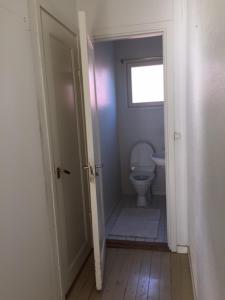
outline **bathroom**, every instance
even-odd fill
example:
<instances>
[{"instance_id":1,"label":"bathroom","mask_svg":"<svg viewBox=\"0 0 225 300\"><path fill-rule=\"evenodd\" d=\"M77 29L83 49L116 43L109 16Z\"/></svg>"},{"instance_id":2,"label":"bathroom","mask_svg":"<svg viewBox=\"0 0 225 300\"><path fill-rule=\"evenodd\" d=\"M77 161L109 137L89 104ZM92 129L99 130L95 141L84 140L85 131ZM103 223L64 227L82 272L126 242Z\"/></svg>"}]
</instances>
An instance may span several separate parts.
<instances>
[{"instance_id":1,"label":"bathroom","mask_svg":"<svg viewBox=\"0 0 225 300\"><path fill-rule=\"evenodd\" d=\"M103 168L102 175L104 207L107 241L108 245L130 245L134 244L167 246L166 190L165 160L164 109L164 75L163 52L163 36L155 34L154 36L108 41L96 42L94 46L95 50L95 64L96 94L98 113L101 160Z\"/></svg>"}]
</instances>

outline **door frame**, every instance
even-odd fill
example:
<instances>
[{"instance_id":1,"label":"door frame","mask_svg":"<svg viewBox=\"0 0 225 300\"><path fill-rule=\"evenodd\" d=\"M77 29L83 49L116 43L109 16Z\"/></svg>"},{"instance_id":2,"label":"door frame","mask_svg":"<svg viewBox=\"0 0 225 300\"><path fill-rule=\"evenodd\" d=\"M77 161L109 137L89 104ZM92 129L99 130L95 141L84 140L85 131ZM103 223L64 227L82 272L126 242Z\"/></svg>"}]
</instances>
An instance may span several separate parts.
<instances>
[{"instance_id":1,"label":"door frame","mask_svg":"<svg viewBox=\"0 0 225 300\"><path fill-rule=\"evenodd\" d=\"M164 74L164 88L167 101L164 102L164 119L166 163L166 195L167 217L167 225L168 247L173 252L177 252L177 224L176 201L176 188L175 143L175 110L173 70L173 46L172 48L173 41L172 26L171 22L161 22L159 23L129 26L123 27L122 25L115 28L106 28L96 32L94 35L94 42L114 41L124 39L146 37L162 36L163 42L163 52Z\"/></svg>"},{"instance_id":2,"label":"door frame","mask_svg":"<svg viewBox=\"0 0 225 300\"><path fill-rule=\"evenodd\" d=\"M49 221L49 229L51 233L51 239L49 243L49 249L52 258L51 265L52 277L53 283L51 287L52 289L53 299L58 300L65 300L65 295L63 289L62 272L60 258L60 235L56 213L56 204L57 198L56 193L55 170L53 162L53 153L51 145L52 138L51 140L48 118L47 105L47 89L43 43L41 17L41 10L45 11L60 23L78 38L78 31L76 27L71 26L65 19L61 18L58 11L46 0L33 0L28 1L29 11L28 9L29 18L29 24L31 35L31 42L35 73L35 85L37 97L37 105L39 117L39 127L41 139L42 154L42 158L44 174L43 174L45 183L46 203L46 209ZM79 86L78 97L81 97L81 89ZM88 203L86 203L86 209L88 209ZM77 50L79 56L79 46Z\"/></svg>"}]
</instances>

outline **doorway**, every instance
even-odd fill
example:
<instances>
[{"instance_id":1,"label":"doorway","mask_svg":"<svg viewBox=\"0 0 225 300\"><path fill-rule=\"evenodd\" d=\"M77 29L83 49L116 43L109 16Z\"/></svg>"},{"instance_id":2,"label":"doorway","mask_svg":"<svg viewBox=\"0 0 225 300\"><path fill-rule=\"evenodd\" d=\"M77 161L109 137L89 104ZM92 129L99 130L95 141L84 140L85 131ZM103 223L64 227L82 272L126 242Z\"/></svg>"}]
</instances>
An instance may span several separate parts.
<instances>
[{"instance_id":1,"label":"doorway","mask_svg":"<svg viewBox=\"0 0 225 300\"><path fill-rule=\"evenodd\" d=\"M168 243L167 234L167 199L165 157L167 150L165 135L167 125L165 115L166 92L165 71L163 48L163 34L153 36L97 42L95 44L95 64L96 92L99 122L101 156L104 167L102 171L106 236L108 245L117 246L142 245L146 246L159 245L166 247Z\"/></svg>"}]
</instances>

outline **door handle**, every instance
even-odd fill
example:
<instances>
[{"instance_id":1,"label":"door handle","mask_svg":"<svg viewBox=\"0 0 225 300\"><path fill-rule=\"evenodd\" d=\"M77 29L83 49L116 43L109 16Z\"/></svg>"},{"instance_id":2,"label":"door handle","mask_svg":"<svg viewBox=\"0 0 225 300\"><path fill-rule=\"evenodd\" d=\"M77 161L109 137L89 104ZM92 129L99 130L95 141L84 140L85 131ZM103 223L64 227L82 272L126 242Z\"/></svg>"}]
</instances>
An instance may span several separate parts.
<instances>
[{"instance_id":1,"label":"door handle","mask_svg":"<svg viewBox=\"0 0 225 300\"><path fill-rule=\"evenodd\" d=\"M95 167L97 169L102 169L104 166L104 164L96 164Z\"/></svg>"},{"instance_id":2,"label":"door handle","mask_svg":"<svg viewBox=\"0 0 225 300\"><path fill-rule=\"evenodd\" d=\"M95 175L98 176L99 176L99 174L98 170L103 168L105 166L102 164L96 164L95 167Z\"/></svg>"},{"instance_id":3,"label":"door handle","mask_svg":"<svg viewBox=\"0 0 225 300\"><path fill-rule=\"evenodd\" d=\"M70 170L59 168L59 167L56 169L57 177L59 180L61 176L61 173L64 173L68 175L72 173L69 171Z\"/></svg>"},{"instance_id":4,"label":"door handle","mask_svg":"<svg viewBox=\"0 0 225 300\"><path fill-rule=\"evenodd\" d=\"M84 167L83 165L83 170L85 170L89 171L89 172L91 176L95 176L93 168L91 165L85 165Z\"/></svg>"},{"instance_id":5,"label":"door handle","mask_svg":"<svg viewBox=\"0 0 225 300\"><path fill-rule=\"evenodd\" d=\"M94 177L99 176L98 169L99 169L103 168L103 164L96 164L94 169L91 165L84 165L83 168L84 170L88 170L89 171L91 176Z\"/></svg>"}]
</instances>

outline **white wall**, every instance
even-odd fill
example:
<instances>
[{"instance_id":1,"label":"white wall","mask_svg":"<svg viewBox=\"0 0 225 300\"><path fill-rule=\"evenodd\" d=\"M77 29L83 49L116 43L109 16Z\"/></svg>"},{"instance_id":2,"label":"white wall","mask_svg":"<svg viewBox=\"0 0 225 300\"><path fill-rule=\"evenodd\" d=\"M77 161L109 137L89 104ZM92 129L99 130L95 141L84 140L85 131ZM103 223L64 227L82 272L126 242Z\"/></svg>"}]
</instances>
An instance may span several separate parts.
<instances>
[{"instance_id":1,"label":"white wall","mask_svg":"<svg viewBox=\"0 0 225 300\"><path fill-rule=\"evenodd\" d=\"M159 1L155 0L139 0L141 1L133 0L91 0L78 0L78 8L86 11L88 17L89 23L95 35L101 35L101 33L107 31L109 32L113 30L122 26L126 27L132 25L143 24L172 20L173 16L173 1L169 0L163 0Z\"/></svg>"},{"instance_id":2,"label":"white wall","mask_svg":"<svg viewBox=\"0 0 225 300\"><path fill-rule=\"evenodd\" d=\"M86 19L89 31L92 32L95 25L99 9L100 9L102 0L76 0L77 6L77 10L81 10L85 11L86 15Z\"/></svg>"},{"instance_id":3,"label":"white wall","mask_svg":"<svg viewBox=\"0 0 225 300\"><path fill-rule=\"evenodd\" d=\"M104 165L103 172L103 186L104 204L106 221L110 216L113 209L120 199L120 175L119 152L117 124L117 108L116 97L115 74L115 62L114 45L111 41L106 43L95 43L95 51L96 83L98 108L100 128L101 148L101 158Z\"/></svg>"},{"instance_id":4,"label":"white wall","mask_svg":"<svg viewBox=\"0 0 225 300\"><path fill-rule=\"evenodd\" d=\"M168 20L171 20L173 14L173 10L172 1L165 0L161 1L153 0L139 0L141 1L133 0L123 0L125 1L117 0L102 0L101 4L98 9L96 21L95 26L95 30L97 31L107 27L108 28L116 26L125 26L133 24L143 24L151 22L156 22Z\"/></svg>"},{"instance_id":5,"label":"white wall","mask_svg":"<svg viewBox=\"0 0 225 300\"><path fill-rule=\"evenodd\" d=\"M146 38L122 40L115 42L116 60L117 99L118 103L119 131L119 138L120 154L121 168L122 190L123 194L133 194L135 193L129 179L130 171L130 154L133 147L137 142L144 141L149 142L153 147L156 152L163 151L165 146L164 139L164 108L163 104L159 107L129 108L128 105L127 82L126 65L121 63L121 60L144 58L155 56L163 56L163 52L162 37L152 37L150 38ZM165 168L156 168L156 177L152 186L152 192L155 194L165 194Z\"/></svg>"},{"instance_id":6,"label":"white wall","mask_svg":"<svg viewBox=\"0 0 225 300\"><path fill-rule=\"evenodd\" d=\"M1 242L0 259L0 298L6 300L19 299L23 300L27 299L54 299L53 289L54 279L52 267L52 256L50 243L51 239L48 222L44 179L40 138L34 81L30 39L27 25L24 21L23 16L27 16L26 1L20 6L4 3L4 7L0 3L0 35L1 39L0 56L0 81L1 85L0 120L1 151L0 158L1 171L0 222L0 238Z\"/></svg>"},{"instance_id":7,"label":"white wall","mask_svg":"<svg viewBox=\"0 0 225 300\"><path fill-rule=\"evenodd\" d=\"M20 300L57 300L59 295L57 276L57 270L54 259L55 249L53 249L52 234L48 217L48 206L46 196L46 190L43 166L40 129L38 114L35 80L34 76L35 72L33 62L29 23L28 18L28 1L24 0L0 0L0 36L1 40L0 53L0 134L1 138L0 167L0 237L1 244L0 251L0 299L5 300L15 299ZM61 20L65 20L66 24L71 27L75 25L75 1L69 0L65 2L55 1L43 1L56 11Z\"/></svg>"},{"instance_id":8,"label":"white wall","mask_svg":"<svg viewBox=\"0 0 225 300\"><path fill-rule=\"evenodd\" d=\"M225 262L224 258L225 248L225 183L225 128L224 124L225 116L225 78L224 74L225 58L225 40L224 36L225 20L224 16L225 2L218 0L213 1L207 0L203 1L191 0L189 4L189 60L189 80L187 108L188 117L187 121L188 135L188 177L189 181L188 192L188 199L190 204L189 213L189 238L192 261L198 300L220 300L225 299Z\"/></svg>"}]
</instances>

